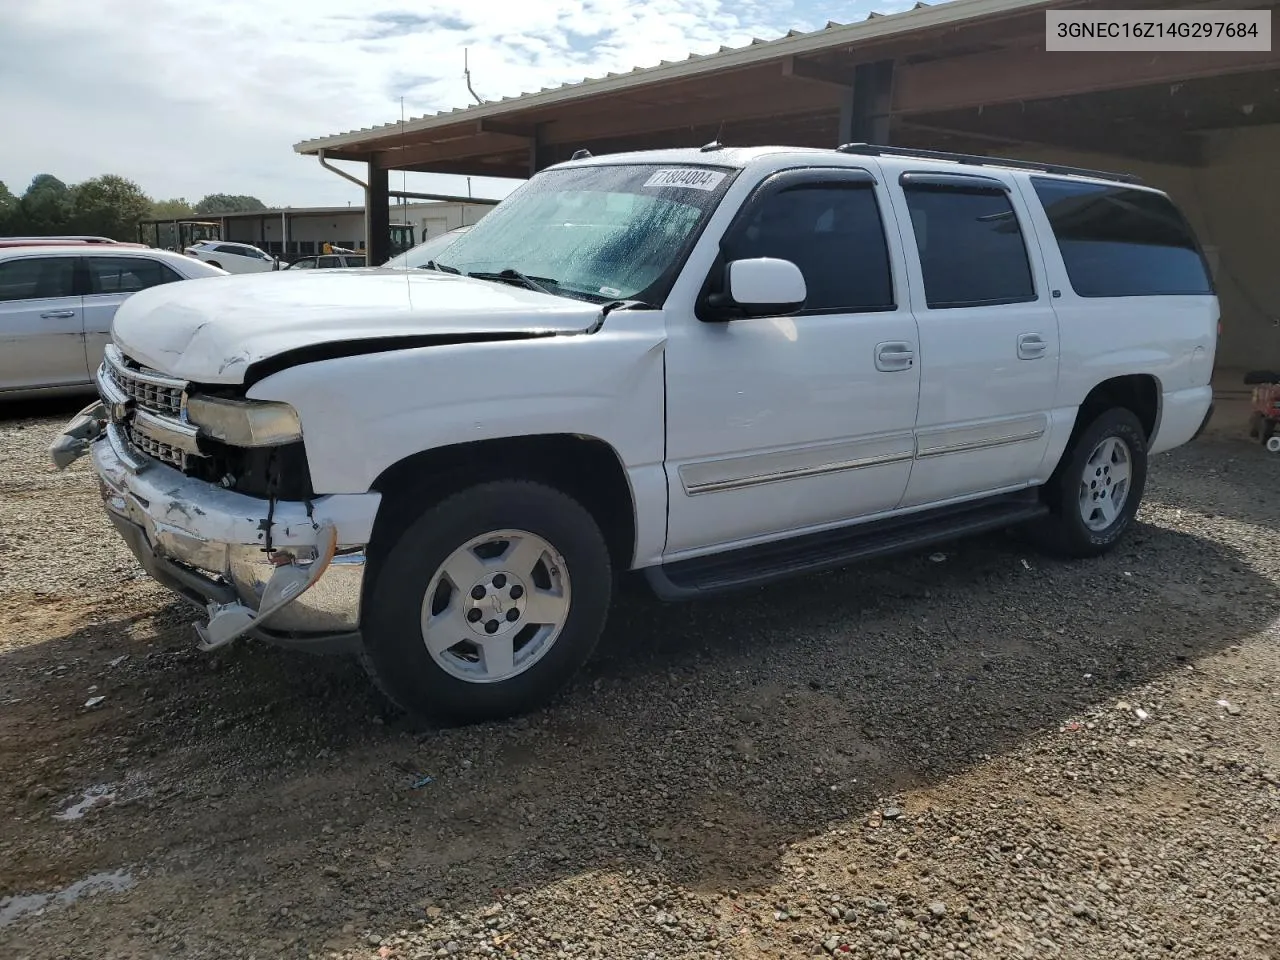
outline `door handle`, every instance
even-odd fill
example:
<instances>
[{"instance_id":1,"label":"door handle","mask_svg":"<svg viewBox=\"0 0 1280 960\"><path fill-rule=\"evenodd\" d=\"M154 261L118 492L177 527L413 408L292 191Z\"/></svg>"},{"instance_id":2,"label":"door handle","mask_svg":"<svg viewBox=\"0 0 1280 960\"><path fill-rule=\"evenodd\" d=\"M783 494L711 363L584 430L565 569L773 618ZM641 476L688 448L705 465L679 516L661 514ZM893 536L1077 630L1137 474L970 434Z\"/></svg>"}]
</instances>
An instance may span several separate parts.
<instances>
[{"instance_id":1,"label":"door handle","mask_svg":"<svg viewBox=\"0 0 1280 960\"><path fill-rule=\"evenodd\" d=\"M910 369L913 365L915 352L911 344L906 342L885 342L877 345L875 364L877 370L884 372L895 372Z\"/></svg>"},{"instance_id":2,"label":"door handle","mask_svg":"<svg viewBox=\"0 0 1280 960\"><path fill-rule=\"evenodd\" d=\"M1035 359L1041 357L1047 349L1048 345L1044 340L1041 335L1033 333L1019 335L1017 342L1018 355L1020 359Z\"/></svg>"},{"instance_id":3,"label":"door handle","mask_svg":"<svg viewBox=\"0 0 1280 960\"><path fill-rule=\"evenodd\" d=\"M60 310L58 311L52 311L41 313L39 317L46 319L67 319L72 318L76 315L74 310Z\"/></svg>"}]
</instances>

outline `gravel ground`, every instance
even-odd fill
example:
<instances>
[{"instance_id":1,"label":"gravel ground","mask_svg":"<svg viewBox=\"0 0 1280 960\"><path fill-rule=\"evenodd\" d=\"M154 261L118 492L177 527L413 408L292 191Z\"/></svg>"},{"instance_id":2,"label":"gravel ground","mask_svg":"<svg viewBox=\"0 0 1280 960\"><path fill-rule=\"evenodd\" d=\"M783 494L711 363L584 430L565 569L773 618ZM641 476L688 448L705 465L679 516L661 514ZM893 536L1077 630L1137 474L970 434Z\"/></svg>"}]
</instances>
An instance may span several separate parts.
<instances>
[{"instance_id":1,"label":"gravel ground","mask_svg":"<svg viewBox=\"0 0 1280 960\"><path fill-rule=\"evenodd\" d=\"M244 644L211 656L195 653L188 613L142 575L106 523L86 465L55 475L43 457L52 434L77 403L0 418L0 956L11 958L604 958L1266 958L1280 958L1280 458L1233 437L1212 437L1155 460L1139 529L1111 557L1079 564L1051 562L1002 537L781 585L733 599L672 608L630 597L618 608L596 660L556 706L520 721L452 730L425 730L388 711L353 664Z\"/></svg>"}]
</instances>

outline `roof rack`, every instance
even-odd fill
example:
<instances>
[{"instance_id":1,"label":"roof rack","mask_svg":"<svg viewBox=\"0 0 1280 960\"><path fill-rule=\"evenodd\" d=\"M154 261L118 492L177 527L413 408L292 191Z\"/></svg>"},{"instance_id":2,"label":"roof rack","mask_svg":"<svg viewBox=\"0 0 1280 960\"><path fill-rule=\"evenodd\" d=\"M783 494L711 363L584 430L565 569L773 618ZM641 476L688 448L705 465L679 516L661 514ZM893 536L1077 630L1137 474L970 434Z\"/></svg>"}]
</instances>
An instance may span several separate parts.
<instances>
[{"instance_id":1,"label":"roof rack","mask_svg":"<svg viewBox=\"0 0 1280 960\"><path fill-rule=\"evenodd\" d=\"M995 166L1038 171L1050 174L1080 176L1113 181L1139 184L1143 182L1141 177L1133 174L1102 171L1057 164L1048 164L1029 161L920 149L903 148L863 143L847 143L838 147L837 152L848 154L878 156L884 155L933 160L941 160L980 166Z\"/></svg>"}]
</instances>

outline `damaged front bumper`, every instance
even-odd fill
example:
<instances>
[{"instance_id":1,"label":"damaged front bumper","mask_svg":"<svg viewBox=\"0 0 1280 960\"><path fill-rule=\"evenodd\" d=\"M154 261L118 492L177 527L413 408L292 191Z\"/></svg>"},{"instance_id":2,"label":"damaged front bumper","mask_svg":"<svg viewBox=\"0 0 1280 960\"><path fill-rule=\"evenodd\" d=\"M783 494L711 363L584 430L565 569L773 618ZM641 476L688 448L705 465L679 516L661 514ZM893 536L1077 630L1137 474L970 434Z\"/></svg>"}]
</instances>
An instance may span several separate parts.
<instances>
[{"instance_id":1,"label":"damaged front bumper","mask_svg":"<svg viewBox=\"0 0 1280 960\"><path fill-rule=\"evenodd\" d=\"M312 502L269 501L241 494L189 477L162 463L136 454L101 404L94 404L73 419L50 447L50 456L60 470L87 452L91 458L109 518L149 575L203 611L207 619L197 625L203 650L216 648L247 634L282 645L327 651L351 648L358 640L365 557L381 495L375 493L318 497Z\"/></svg>"}]
</instances>

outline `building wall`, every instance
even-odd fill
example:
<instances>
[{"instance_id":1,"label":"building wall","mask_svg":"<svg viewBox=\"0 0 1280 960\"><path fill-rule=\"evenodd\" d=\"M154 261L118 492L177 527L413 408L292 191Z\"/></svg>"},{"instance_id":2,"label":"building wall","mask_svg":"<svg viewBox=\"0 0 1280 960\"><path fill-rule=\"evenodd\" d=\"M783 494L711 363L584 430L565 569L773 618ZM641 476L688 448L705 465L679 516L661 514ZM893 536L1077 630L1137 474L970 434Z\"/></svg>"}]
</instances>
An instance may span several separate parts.
<instances>
[{"instance_id":1,"label":"building wall","mask_svg":"<svg viewBox=\"0 0 1280 960\"><path fill-rule=\"evenodd\" d=\"M1239 370L1264 367L1280 369L1280 185L1280 125L1219 132L1209 136L1208 165L1196 179L1196 192L1201 201L1206 232L1214 238L1220 262L1217 277L1223 320L1223 334L1219 352L1219 367Z\"/></svg>"},{"instance_id":2,"label":"building wall","mask_svg":"<svg viewBox=\"0 0 1280 960\"><path fill-rule=\"evenodd\" d=\"M391 217L394 222L407 222L412 224L417 232L417 238L420 242L461 226L472 225L492 209L492 205L440 202L391 206Z\"/></svg>"},{"instance_id":3,"label":"building wall","mask_svg":"<svg viewBox=\"0 0 1280 960\"><path fill-rule=\"evenodd\" d=\"M319 215L307 213L303 207L289 213L289 244L286 252L290 255L317 254L325 242L351 249L362 249L365 241L365 218L363 207L354 207L349 211ZM393 205L391 209L392 223L410 223L415 229L415 239L419 242L459 226L473 224L491 209L491 205L450 202L429 202L404 205ZM256 244L271 254L281 254L282 225L279 213L264 217L230 218L226 240Z\"/></svg>"},{"instance_id":4,"label":"building wall","mask_svg":"<svg viewBox=\"0 0 1280 960\"><path fill-rule=\"evenodd\" d=\"M1222 372L1267 366L1280 367L1280 230L1280 192L1275 183L1280 166L1280 125L1219 132L1208 135L1206 166L1194 169L1100 155L1029 147L1007 152L1013 157L1135 173L1151 185L1166 190L1187 216L1200 237L1215 277L1221 307L1223 332L1218 346L1217 367Z\"/></svg>"},{"instance_id":5,"label":"building wall","mask_svg":"<svg viewBox=\"0 0 1280 960\"><path fill-rule=\"evenodd\" d=\"M293 243L319 245L327 241L340 246L358 248L364 240L364 212L356 207L352 212L319 216L292 213L289 219L290 252L295 252ZM257 244L269 252L279 253L275 246L282 238L282 226L280 218L277 214L260 221L256 219L229 219L227 240ZM315 253L319 250L299 250L299 252Z\"/></svg>"}]
</instances>

